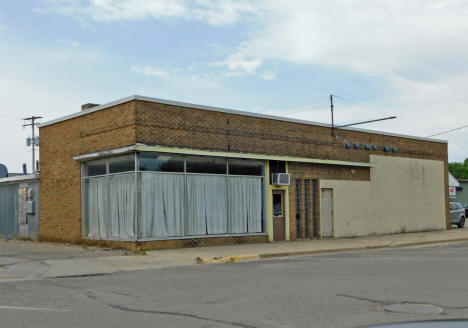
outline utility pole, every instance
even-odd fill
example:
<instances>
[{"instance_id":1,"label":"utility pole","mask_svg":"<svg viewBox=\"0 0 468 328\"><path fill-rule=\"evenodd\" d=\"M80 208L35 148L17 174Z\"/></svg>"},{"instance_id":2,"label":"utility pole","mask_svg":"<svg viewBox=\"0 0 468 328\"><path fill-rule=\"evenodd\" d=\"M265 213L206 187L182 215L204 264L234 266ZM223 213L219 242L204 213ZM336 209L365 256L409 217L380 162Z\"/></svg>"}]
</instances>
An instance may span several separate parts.
<instances>
[{"instance_id":1,"label":"utility pole","mask_svg":"<svg viewBox=\"0 0 468 328\"><path fill-rule=\"evenodd\" d=\"M27 140L27 146L31 145L32 147L32 173L36 172L35 171L35 149L36 145L39 145L39 137L35 138L35 128L37 124L36 120L43 118L39 116L32 116L30 117L22 119L25 121L29 121L32 123L27 124L23 124L23 128L27 126L31 126L32 130L32 137L29 141L29 137Z\"/></svg>"}]
</instances>

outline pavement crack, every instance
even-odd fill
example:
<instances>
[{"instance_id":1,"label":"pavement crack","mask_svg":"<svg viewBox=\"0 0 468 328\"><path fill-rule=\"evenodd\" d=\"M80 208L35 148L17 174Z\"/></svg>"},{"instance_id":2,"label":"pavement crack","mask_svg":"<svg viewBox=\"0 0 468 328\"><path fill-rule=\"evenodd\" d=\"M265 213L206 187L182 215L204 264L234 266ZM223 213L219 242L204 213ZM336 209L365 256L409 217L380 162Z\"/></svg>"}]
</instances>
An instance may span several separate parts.
<instances>
[{"instance_id":1,"label":"pavement crack","mask_svg":"<svg viewBox=\"0 0 468 328\"><path fill-rule=\"evenodd\" d=\"M183 317L201 320L218 323L235 327L246 328L258 328L258 327L238 322L227 321L210 318L200 316L193 314L177 312L151 310L135 309L130 308L119 305L103 303L116 310L130 312L138 313L157 314L173 316Z\"/></svg>"},{"instance_id":2,"label":"pavement crack","mask_svg":"<svg viewBox=\"0 0 468 328\"><path fill-rule=\"evenodd\" d=\"M351 295L341 294L337 294L335 295L339 296L356 300L365 301L373 303L382 304L388 304L393 302L391 302L385 301L373 299L361 297Z\"/></svg>"},{"instance_id":3,"label":"pavement crack","mask_svg":"<svg viewBox=\"0 0 468 328\"><path fill-rule=\"evenodd\" d=\"M27 260L23 261L17 262L5 264L0 264L0 268L5 269L3 268L7 268L7 267L16 265L21 264L32 262L34 262L30 260Z\"/></svg>"}]
</instances>

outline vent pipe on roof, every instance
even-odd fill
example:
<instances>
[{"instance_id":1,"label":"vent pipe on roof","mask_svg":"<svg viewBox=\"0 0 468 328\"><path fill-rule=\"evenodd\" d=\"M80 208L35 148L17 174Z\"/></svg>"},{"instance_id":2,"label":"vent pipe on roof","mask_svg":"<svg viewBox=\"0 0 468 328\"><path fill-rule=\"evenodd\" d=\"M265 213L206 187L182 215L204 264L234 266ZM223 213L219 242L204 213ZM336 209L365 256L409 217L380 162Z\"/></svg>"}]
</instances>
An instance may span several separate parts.
<instances>
[{"instance_id":1,"label":"vent pipe on roof","mask_svg":"<svg viewBox=\"0 0 468 328\"><path fill-rule=\"evenodd\" d=\"M84 110L85 110L95 107L100 106L99 104L89 103L85 103L87 104L83 104L81 107L82 112Z\"/></svg>"}]
</instances>

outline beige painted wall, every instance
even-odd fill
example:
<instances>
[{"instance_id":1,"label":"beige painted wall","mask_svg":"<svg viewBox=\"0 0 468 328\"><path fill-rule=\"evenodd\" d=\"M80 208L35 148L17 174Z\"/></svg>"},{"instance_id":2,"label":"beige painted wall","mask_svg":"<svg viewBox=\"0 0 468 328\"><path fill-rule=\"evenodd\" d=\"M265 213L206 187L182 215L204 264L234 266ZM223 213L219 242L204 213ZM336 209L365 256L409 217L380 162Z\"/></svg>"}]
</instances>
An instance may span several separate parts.
<instances>
[{"instance_id":1,"label":"beige painted wall","mask_svg":"<svg viewBox=\"0 0 468 328\"><path fill-rule=\"evenodd\" d=\"M332 188L334 192L334 237L347 237L374 234L384 234L404 232L435 230L445 230L445 198L444 175L444 163L440 161L371 155L370 161L378 166L371 169L370 182L363 181L321 180L320 184L321 188Z\"/></svg>"}]
</instances>

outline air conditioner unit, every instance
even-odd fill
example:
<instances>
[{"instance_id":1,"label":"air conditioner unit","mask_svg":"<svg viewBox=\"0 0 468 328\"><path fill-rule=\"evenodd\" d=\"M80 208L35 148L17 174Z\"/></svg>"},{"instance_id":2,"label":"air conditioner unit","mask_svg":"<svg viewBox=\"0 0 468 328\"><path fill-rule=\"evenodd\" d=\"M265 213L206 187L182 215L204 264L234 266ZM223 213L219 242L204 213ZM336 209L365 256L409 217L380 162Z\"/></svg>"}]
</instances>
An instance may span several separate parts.
<instances>
[{"instance_id":1,"label":"air conditioner unit","mask_svg":"<svg viewBox=\"0 0 468 328\"><path fill-rule=\"evenodd\" d=\"M275 173L273 174L272 175L272 184L275 185L283 185L287 186L290 185L290 174L288 173Z\"/></svg>"}]
</instances>

